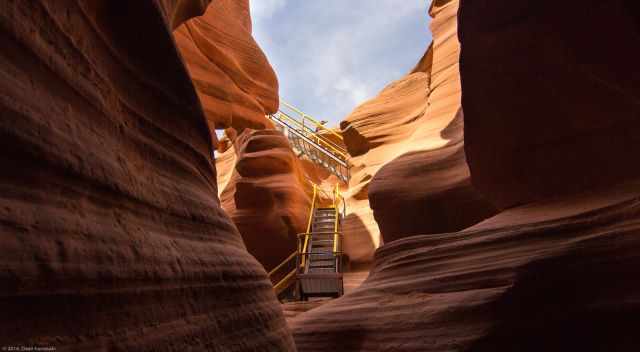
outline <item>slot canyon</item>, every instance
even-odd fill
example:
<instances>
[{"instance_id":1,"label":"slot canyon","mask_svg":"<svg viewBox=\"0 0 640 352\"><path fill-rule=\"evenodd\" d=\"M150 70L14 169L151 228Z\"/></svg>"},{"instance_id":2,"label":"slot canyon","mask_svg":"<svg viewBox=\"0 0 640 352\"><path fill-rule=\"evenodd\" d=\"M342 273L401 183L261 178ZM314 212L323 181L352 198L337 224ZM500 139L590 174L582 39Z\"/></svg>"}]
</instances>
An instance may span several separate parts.
<instances>
[{"instance_id":1,"label":"slot canyon","mask_svg":"<svg viewBox=\"0 0 640 352\"><path fill-rule=\"evenodd\" d=\"M640 6L634 1L424 0L432 42L420 52L413 68L327 127L282 100L277 73L254 35L250 0L5 0L0 3L0 159L0 348L4 351L629 351L640 349L640 284L634 281L640 273L640 70Z\"/></svg>"}]
</instances>

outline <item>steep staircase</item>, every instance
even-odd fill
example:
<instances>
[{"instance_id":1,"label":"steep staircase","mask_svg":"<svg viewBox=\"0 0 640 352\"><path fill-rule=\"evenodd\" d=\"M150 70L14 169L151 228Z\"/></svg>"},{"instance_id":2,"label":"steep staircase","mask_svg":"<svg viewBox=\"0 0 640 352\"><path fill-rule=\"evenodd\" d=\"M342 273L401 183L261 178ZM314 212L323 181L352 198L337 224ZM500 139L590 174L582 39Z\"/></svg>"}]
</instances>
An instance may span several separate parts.
<instances>
[{"instance_id":1,"label":"steep staircase","mask_svg":"<svg viewBox=\"0 0 640 352\"><path fill-rule=\"evenodd\" d=\"M347 182L350 176L349 171L349 165L347 159L347 152L341 135L326 127L321 123L286 102L281 101L282 108L276 113L268 116L274 124L289 140L292 148L298 157L306 158L337 176L344 182Z\"/></svg>"},{"instance_id":2,"label":"steep staircase","mask_svg":"<svg viewBox=\"0 0 640 352\"><path fill-rule=\"evenodd\" d=\"M297 250L269 273L271 279L277 294L281 299L306 300L310 297L339 297L344 293L343 280L343 262L341 220L344 215L344 201L340 195L339 186L336 185L330 197L321 190L317 185L313 184L313 198L308 221L307 232L298 235L298 243ZM331 205L322 204L323 199L326 203L326 199L332 199Z\"/></svg>"},{"instance_id":3,"label":"steep staircase","mask_svg":"<svg viewBox=\"0 0 640 352\"><path fill-rule=\"evenodd\" d=\"M341 221L346 209L337 182L331 192L325 191L312 182L313 188L313 197L306 232L298 235L298 249L269 273L277 295L284 300L306 301L309 297L339 297L344 293L343 276L343 262ZM349 166L343 140L339 134L287 103L281 101L282 109L269 117L277 128L288 138L292 148L298 157L307 159L337 176L343 183L349 180Z\"/></svg>"},{"instance_id":4,"label":"steep staircase","mask_svg":"<svg viewBox=\"0 0 640 352\"><path fill-rule=\"evenodd\" d=\"M342 259L340 225L340 215L335 207L328 208L316 208L312 218L311 232L300 236L304 238L303 251L299 254L302 258L301 267L297 275L301 299L305 301L308 297L317 296L339 297L343 294Z\"/></svg>"}]
</instances>

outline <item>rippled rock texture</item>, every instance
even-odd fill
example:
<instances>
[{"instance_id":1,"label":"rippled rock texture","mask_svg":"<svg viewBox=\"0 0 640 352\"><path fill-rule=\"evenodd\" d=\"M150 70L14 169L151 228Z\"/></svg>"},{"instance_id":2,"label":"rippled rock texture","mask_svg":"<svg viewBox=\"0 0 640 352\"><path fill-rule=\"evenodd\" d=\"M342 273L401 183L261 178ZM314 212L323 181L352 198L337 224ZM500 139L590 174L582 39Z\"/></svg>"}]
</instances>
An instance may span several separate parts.
<instances>
[{"instance_id":1,"label":"rippled rock texture","mask_svg":"<svg viewBox=\"0 0 640 352\"><path fill-rule=\"evenodd\" d=\"M474 224L494 214L496 209L471 187L469 171L464 154L463 123L460 80L458 64L460 46L457 37L457 0L445 3L441 2L431 7L430 14L433 18L431 25L434 41L418 64L410 74L386 87L378 96L355 109L353 113L341 123L354 166L350 189L356 204L367 203L367 198L385 242L417 234L457 231ZM361 219L371 218L369 208L365 204L354 209Z\"/></svg>"},{"instance_id":2,"label":"rippled rock texture","mask_svg":"<svg viewBox=\"0 0 640 352\"><path fill-rule=\"evenodd\" d=\"M640 271L640 179L632 155L638 154L638 81L634 68L639 58L640 9L629 1L565 3L514 1L460 1L461 76L464 114L465 150L470 167L471 182L495 207L507 209L471 227L458 232L430 233L398 239L377 250L371 275L358 290L291 320L298 349L306 351L346 350L461 351L626 351L638 349L640 339L635 332L639 319L640 286L636 279ZM455 14L456 1L435 1L432 10ZM375 203L374 185L383 168L370 184L371 202ZM437 54L438 28L434 28L435 46Z\"/></svg>"},{"instance_id":3,"label":"rippled rock texture","mask_svg":"<svg viewBox=\"0 0 640 352\"><path fill-rule=\"evenodd\" d=\"M640 72L635 68L640 60L640 6L637 2L617 0L605 2L585 1L578 6L569 2L564 3L513 1L504 0L486 6L481 2L466 1L461 13L461 39L463 46L461 65L464 89L466 148L474 185L502 208L592 188L607 186L624 179L640 178L640 163L632 162L640 153ZM596 30L591 23L598 23Z\"/></svg>"},{"instance_id":4,"label":"rippled rock texture","mask_svg":"<svg viewBox=\"0 0 640 352\"><path fill-rule=\"evenodd\" d=\"M640 320L640 289L636 279L640 269L640 184L619 188L617 197L612 197L611 191L552 202L533 204L505 211L481 224L462 232L404 238L383 246L376 254L375 266L366 282L354 292L293 319L291 324L298 349L305 351L370 351L391 350L416 351L627 351L636 349L640 342L635 330Z\"/></svg>"},{"instance_id":5,"label":"rippled rock texture","mask_svg":"<svg viewBox=\"0 0 640 352\"><path fill-rule=\"evenodd\" d=\"M220 154L217 164L220 168L221 182L225 182L221 195L223 209L229 214L238 228L250 252L269 270L276 266L296 250L297 234L306 232L307 223L312 196L312 184L307 181L307 175L300 159L295 156L286 137L276 130L264 130L256 131L247 129L239 135L230 137L234 140L229 149Z\"/></svg>"},{"instance_id":6,"label":"rippled rock texture","mask_svg":"<svg viewBox=\"0 0 640 352\"><path fill-rule=\"evenodd\" d=\"M247 251L237 230L218 205L211 135L195 91L173 41L170 29L182 20L201 11L207 2L168 1L6 1L0 3L0 39L3 49L0 55L0 156L3 167L0 178L0 346L42 344L63 349L160 351L165 350L294 350L280 306L262 267Z\"/></svg>"},{"instance_id":7,"label":"rippled rock texture","mask_svg":"<svg viewBox=\"0 0 640 352\"><path fill-rule=\"evenodd\" d=\"M278 107L278 80L266 57L251 35L251 23L248 0L214 0L203 16L191 19L179 27L175 33L176 41L193 81L209 124L218 129L232 127L241 132L244 128L262 129L272 127L271 122L265 118L265 114L275 112Z\"/></svg>"}]
</instances>

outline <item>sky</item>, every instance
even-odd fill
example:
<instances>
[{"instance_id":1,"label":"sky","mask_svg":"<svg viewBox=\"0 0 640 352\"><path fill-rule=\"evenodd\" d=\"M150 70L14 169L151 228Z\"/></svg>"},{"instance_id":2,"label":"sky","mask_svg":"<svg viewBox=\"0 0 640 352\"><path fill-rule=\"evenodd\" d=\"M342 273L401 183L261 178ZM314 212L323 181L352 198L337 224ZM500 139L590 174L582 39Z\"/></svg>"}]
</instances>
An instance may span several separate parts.
<instances>
[{"instance_id":1,"label":"sky","mask_svg":"<svg viewBox=\"0 0 640 352\"><path fill-rule=\"evenodd\" d=\"M431 40L428 24L430 19L427 13L429 0L250 0L253 25L253 35L267 56L279 79L281 99L290 103L319 120L327 120L330 127L334 127L359 104L375 96L384 86L402 77L414 67L426 50Z\"/></svg>"}]
</instances>

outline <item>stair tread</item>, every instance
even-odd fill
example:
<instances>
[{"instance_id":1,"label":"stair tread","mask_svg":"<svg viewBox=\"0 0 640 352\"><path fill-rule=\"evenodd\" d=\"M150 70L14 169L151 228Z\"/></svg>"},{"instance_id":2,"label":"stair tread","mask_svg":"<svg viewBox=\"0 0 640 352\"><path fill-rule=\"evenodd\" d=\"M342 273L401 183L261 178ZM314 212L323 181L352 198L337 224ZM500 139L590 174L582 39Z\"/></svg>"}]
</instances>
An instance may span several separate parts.
<instances>
[{"instance_id":1,"label":"stair tread","mask_svg":"<svg viewBox=\"0 0 640 352\"><path fill-rule=\"evenodd\" d=\"M334 265L335 263L335 261L333 260L320 260L316 261L313 261L309 264L313 266L324 265Z\"/></svg>"},{"instance_id":2,"label":"stair tread","mask_svg":"<svg viewBox=\"0 0 640 352\"><path fill-rule=\"evenodd\" d=\"M335 269L333 268L311 268L310 267L309 272L335 272Z\"/></svg>"}]
</instances>

